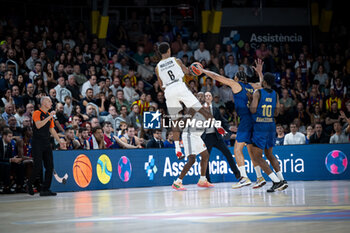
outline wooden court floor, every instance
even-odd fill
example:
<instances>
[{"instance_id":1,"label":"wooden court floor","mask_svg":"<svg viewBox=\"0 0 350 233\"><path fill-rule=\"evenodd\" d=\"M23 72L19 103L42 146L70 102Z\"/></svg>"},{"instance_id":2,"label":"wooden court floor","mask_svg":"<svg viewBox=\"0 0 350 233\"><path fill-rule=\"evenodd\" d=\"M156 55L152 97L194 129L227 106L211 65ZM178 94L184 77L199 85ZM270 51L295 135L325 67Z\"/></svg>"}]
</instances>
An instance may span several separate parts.
<instances>
[{"instance_id":1,"label":"wooden court floor","mask_svg":"<svg viewBox=\"0 0 350 233\"><path fill-rule=\"evenodd\" d=\"M170 186L143 188L59 193L57 197L41 197L37 194L33 197L25 194L5 195L0 195L0 233L14 232L37 233L46 232L68 233L75 232L85 233L120 232L163 232L167 233L176 232L230 232L245 233L276 232L280 233L295 232L335 233L340 232L350 232L350 181L317 181L303 182L289 182L289 188L283 192L265 193L271 182L260 190L254 190L248 187L237 190L231 189L231 183L218 183L213 189L201 189L194 185L187 185L188 191L173 191Z\"/></svg>"}]
</instances>

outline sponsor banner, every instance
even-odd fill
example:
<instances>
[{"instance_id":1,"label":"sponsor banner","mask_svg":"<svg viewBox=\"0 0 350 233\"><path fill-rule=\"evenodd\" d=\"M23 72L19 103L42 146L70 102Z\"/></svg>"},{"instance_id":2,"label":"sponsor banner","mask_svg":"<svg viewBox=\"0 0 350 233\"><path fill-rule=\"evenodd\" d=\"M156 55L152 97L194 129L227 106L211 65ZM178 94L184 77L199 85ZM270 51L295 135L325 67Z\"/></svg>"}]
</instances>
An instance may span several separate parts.
<instances>
[{"instance_id":1,"label":"sponsor banner","mask_svg":"<svg viewBox=\"0 0 350 233\"><path fill-rule=\"evenodd\" d=\"M172 182L178 177L182 169L185 164L186 160L179 161L175 155L174 149L144 149L126 150L119 149L115 150L86 150L64 151L54 151L54 164L58 176L68 173L68 178L65 184L57 182L54 178L52 184L52 190L57 191L76 191L155 186L171 186ZM274 152L279 162L284 175L285 179L290 181L301 180L331 180L350 179L350 169L347 168L348 162L347 158L350 154L350 144L323 144L321 145L281 146L274 148ZM224 156L215 147L211 153L209 164L212 182L232 182L236 181L228 164ZM192 184L197 183L200 175L200 157L198 156L196 162L184 179L183 184ZM253 181L256 179L253 166L245 148L244 151L246 169L249 176ZM233 146L229 149L233 154ZM265 173L265 178L269 180Z\"/></svg>"},{"instance_id":2,"label":"sponsor banner","mask_svg":"<svg viewBox=\"0 0 350 233\"><path fill-rule=\"evenodd\" d=\"M310 31L309 27L303 26L288 26L284 27L224 27L221 29L222 41L223 44L232 43L238 45L239 47L243 46L245 42L249 42L252 48L257 49L261 43L266 43L269 47L273 45L283 45L287 42L293 49L301 48L302 44L310 45Z\"/></svg>"}]
</instances>

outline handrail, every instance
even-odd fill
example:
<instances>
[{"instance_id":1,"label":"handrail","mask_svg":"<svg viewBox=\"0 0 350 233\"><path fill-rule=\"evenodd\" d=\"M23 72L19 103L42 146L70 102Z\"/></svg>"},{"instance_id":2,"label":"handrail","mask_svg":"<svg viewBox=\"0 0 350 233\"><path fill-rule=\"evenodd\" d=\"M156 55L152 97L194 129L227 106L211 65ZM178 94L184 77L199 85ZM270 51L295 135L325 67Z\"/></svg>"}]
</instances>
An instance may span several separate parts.
<instances>
[{"instance_id":1,"label":"handrail","mask_svg":"<svg viewBox=\"0 0 350 233\"><path fill-rule=\"evenodd\" d=\"M5 62L6 66L6 69L8 69L8 63L10 62L14 64L15 64L16 70L16 77L18 74L18 65L14 60L10 59L9 59Z\"/></svg>"}]
</instances>

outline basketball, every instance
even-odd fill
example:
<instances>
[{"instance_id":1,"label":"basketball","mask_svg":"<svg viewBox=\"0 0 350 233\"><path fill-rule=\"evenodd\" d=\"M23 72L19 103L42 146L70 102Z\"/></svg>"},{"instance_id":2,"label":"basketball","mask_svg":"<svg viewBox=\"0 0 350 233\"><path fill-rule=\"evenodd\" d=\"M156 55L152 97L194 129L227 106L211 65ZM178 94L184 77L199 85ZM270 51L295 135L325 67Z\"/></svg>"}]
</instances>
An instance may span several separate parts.
<instances>
[{"instance_id":1,"label":"basketball","mask_svg":"<svg viewBox=\"0 0 350 233\"><path fill-rule=\"evenodd\" d=\"M337 150L332 150L326 157L325 164L329 172L330 172L333 174L340 174L344 172L346 170L348 162L346 155L341 151Z\"/></svg>"},{"instance_id":2,"label":"basketball","mask_svg":"<svg viewBox=\"0 0 350 233\"><path fill-rule=\"evenodd\" d=\"M199 63L199 62L195 62L191 64L189 68L190 72L193 76L198 76L202 74L202 73L199 69L199 68L203 68L202 64Z\"/></svg>"},{"instance_id":3,"label":"basketball","mask_svg":"<svg viewBox=\"0 0 350 233\"><path fill-rule=\"evenodd\" d=\"M99 181L103 184L107 184L110 180L112 176L112 164L109 157L105 154L102 154L99 158L97 162L96 169L97 174Z\"/></svg>"},{"instance_id":4,"label":"basketball","mask_svg":"<svg viewBox=\"0 0 350 233\"><path fill-rule=\"evenodd\" d=\"M132 171L132 167L131 164L129 160L126 156L122 156L119 161L118 164L118 172L120 179L124 182L128 182L130 179Z\"/></svg>"},{"instance_id":5,"label":"basketball","mask_svg":"<svg viewBox=\"0 0 350 233\"><path fill-rule=\"evenodd\" d=\"M73 164L73 176L76 183L79 187L83 188L87 187L90 183L92 178L92 167L91 163L89 159L86 155L82 154L80 154L75 160Z\"/></svg>"}]
</instances>

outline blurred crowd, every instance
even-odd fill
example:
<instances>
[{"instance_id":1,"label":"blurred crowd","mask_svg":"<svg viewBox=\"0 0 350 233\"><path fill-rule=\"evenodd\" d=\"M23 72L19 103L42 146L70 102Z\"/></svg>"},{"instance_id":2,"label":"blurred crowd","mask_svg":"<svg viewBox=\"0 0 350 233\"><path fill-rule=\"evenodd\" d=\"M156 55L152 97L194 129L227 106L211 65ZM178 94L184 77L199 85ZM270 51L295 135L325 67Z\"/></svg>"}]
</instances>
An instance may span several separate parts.
<instances>
[{"instance_id":1,"label":"blurred crowd","mask_svg":"<svg viewBox=\"0 0 350 233\"><path fill-rule=\"evenodd\" d=\"M194 61L200 62L205 68L232 79L237 71L244 70L252 83L259 80L252 67L255 59L259 58L264 61L263 72L273 72L276 76L276 89L279 94L281 106L279 115L276 119L276 145L282 145L316 143L349 143L350 93L350 49L349 45L335 42L328 44L320 43L311 49L308 45L303 45L298 48L289 44L267 44L261 43L258 49L253 49L248 42L242 46L218 43L209 48L203 36L198 31L188 29L181 19L171 24L167 15L163 13L158 22L151 22L149 16L142 17L133 13L126 24L118 25L109 38L107 43L88 33L87 26L82 23L73 24L62 18L54 19L26 20L16 23L10 19L3 18L0 23L0 105L1 161L8 157L15 158L11 163L22 164L31 163L32 112L40 107L40 97L49 96L52 100L55 113L55 129L66 142L64 146L57 146L52 138L52 146L60 150L120 148L152 148L175 147L171 130L163 129L151 131L143 128L143 111L159 111L163 114L167 113L164 95L155 76L154 68L160 58L156 48L159 43L165 41L170 43L173 56L180 58L187 67ZM231 89L203 75L199 76L185 75L184 80L189 88L198 98L202 104L209 103L219 108L222 115L231 125L229 135L225 138L228 145L233 145L239 121L236 112Z\"/></svg>"}]
</instances>

